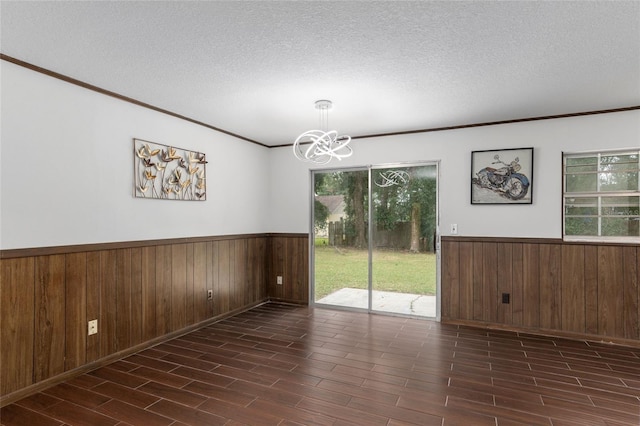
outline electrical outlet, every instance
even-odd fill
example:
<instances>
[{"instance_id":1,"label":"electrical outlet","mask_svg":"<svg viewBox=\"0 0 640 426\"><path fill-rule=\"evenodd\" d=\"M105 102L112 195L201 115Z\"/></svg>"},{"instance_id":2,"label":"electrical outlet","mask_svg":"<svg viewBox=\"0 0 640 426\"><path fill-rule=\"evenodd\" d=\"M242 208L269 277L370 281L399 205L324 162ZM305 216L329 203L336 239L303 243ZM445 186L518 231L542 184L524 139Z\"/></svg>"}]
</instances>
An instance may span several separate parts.
<instances>
[{"instance_id":1,"label":"electrical outlet","mask_svg":"<svg viewBox=\"0 0 640 426\"><path fill-rule=\"evenodd\" d=\"M208 291L207 289L207 300L212 300L213 298L213 290L209 289Z\"/></svg>"},{"instance_id":2,"label":"electrical outlet","mask_svg":"<svg viewBox=\"0 0 640 426\"><path fill-rule=\"evenodd\" d=\"M458 233L458 228L457 224L451 224L450 227L450 234L453 235L457 235Z\"/></svg>"},{"instance_id":3,"label":"electrical outlet","mask_svg":"<svg viewBox=\"0 0 640 426\"><path fill-rule=\"evenodd\" d=\"M88 322L88 335L93 335L98 333L98 320L96 319Z\"/></svg>"},{"instance_id":4,"label":"electrical outlet","mask_svg":"<svg viewBox=\"0 0 640 426\"><path fill-rule=\"evenodd\" d=\"M502 303L505 304L509 304L510 302L510 293L502 293Z\"/></svg>"},{"instance_id":5,"label":"electrical outlet","mask_svg":"<svg viewBox=\"0 0 640 426\"><path fill-rule=\"evenodd\" d=\"M277 276L277 285L283 285L283 277L281 276Z\"/></svg>"}]
</instances>

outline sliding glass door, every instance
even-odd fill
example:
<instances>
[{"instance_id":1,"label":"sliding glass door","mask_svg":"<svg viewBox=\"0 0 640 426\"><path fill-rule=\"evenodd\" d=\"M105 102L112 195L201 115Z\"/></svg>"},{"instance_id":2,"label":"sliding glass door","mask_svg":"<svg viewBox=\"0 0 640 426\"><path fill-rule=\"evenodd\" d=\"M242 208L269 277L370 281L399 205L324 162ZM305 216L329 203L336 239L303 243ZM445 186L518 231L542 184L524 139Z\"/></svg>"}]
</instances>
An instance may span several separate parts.
<instances>
[{"instance_id":1,"label":"sliding glass door","mask_svg":"<svg viewBox=\"0 0 640 426\"><path fill-rule=\"evenodd\" d=\"M367 235L369 182L367 169L314 172L314 238L313 261L314 269L313 292L316 303L365 309L369 309L368 293L369 289L369 256Z\"/></svg>"},{"instance_id":2,"label":"sliding glass door","mask_svg":"<svg viewBox=\"0 0 640 426\"><path fill-rule=\"evenodd\" d=\"M437 261L435 252L437 208L437 165L428 165L373 168L371 172L372 237L371 241L372 261L372 310L411 315L436 317L436 277Z\"/></svg>"},{"instance_id":3,"label":"sliding glass door","mask_svg":"<svg viewBox=\"0 0 640 426\"><path fill-rule=\"evenodd\" d=\"M409 315L436 317L437 289L437 185L438 167L437 163L415 165L379 166L360 169L317 171L313 173L314 197L313 219L314 227L314 238L312 262L312 286L313 302L317 304Z\"/></svg>"}]
</instances>

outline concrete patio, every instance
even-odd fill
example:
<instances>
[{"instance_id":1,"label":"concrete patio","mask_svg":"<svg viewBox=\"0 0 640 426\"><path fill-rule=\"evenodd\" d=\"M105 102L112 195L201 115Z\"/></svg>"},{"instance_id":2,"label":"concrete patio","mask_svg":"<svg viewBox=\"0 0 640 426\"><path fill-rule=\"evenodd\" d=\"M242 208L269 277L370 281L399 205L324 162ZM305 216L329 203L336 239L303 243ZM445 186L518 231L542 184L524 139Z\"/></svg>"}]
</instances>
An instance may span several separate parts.
<instances>
[{"instance_id":1,"label":"concrete patio","mask_svg":"<svg viewBox=\"0 0 640 426\"><path fill-rule=\"evenodd\" d=\"M436 296L430 296L379 291L374 290L372 300L372 310L377 311L436 318ZM317 304L323 304L368 309L368 291L364 289L343 288L316 301Z\"/></svg>"}]
</instances>

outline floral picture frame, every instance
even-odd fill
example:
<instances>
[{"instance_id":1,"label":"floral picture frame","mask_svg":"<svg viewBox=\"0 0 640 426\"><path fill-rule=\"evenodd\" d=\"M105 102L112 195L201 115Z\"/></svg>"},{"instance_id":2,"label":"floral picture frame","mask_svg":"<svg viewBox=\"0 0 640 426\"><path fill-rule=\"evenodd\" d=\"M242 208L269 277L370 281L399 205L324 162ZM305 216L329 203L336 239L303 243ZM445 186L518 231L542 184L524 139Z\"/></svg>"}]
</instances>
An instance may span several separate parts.
<instances>
[{"instance_id":1,"label":"floral picture frame","mask_svg":"<svg viewBox=\"0 0 640 426\"><path fill-rule=\"evenodd\" d=\"M134 139L134 196L138 198L145 198L171 200L206 201L206 157L204 153L156 143L140 139Z\"/></svg>"}]
</instances>

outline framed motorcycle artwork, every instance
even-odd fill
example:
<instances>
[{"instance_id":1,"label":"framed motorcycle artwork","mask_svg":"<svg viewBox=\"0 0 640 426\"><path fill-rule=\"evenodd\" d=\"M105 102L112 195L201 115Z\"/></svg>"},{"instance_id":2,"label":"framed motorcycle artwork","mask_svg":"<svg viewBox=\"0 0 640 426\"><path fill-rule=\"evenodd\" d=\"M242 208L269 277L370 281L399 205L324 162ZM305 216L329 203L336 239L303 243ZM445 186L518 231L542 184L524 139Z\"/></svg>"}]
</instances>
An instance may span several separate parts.
<instances>
[{"instance_id":1,"label":"framed motorcycle artwork","mask_svg":"<svg viewBox=\"0 0 640 426\"><path fill-rule=\"evenodd\" d=\"M533 164L533 147L530 148L519 148L496 150L472 151L471 164L471 204L532 204Z\"/></svg>"}]
</instances>

